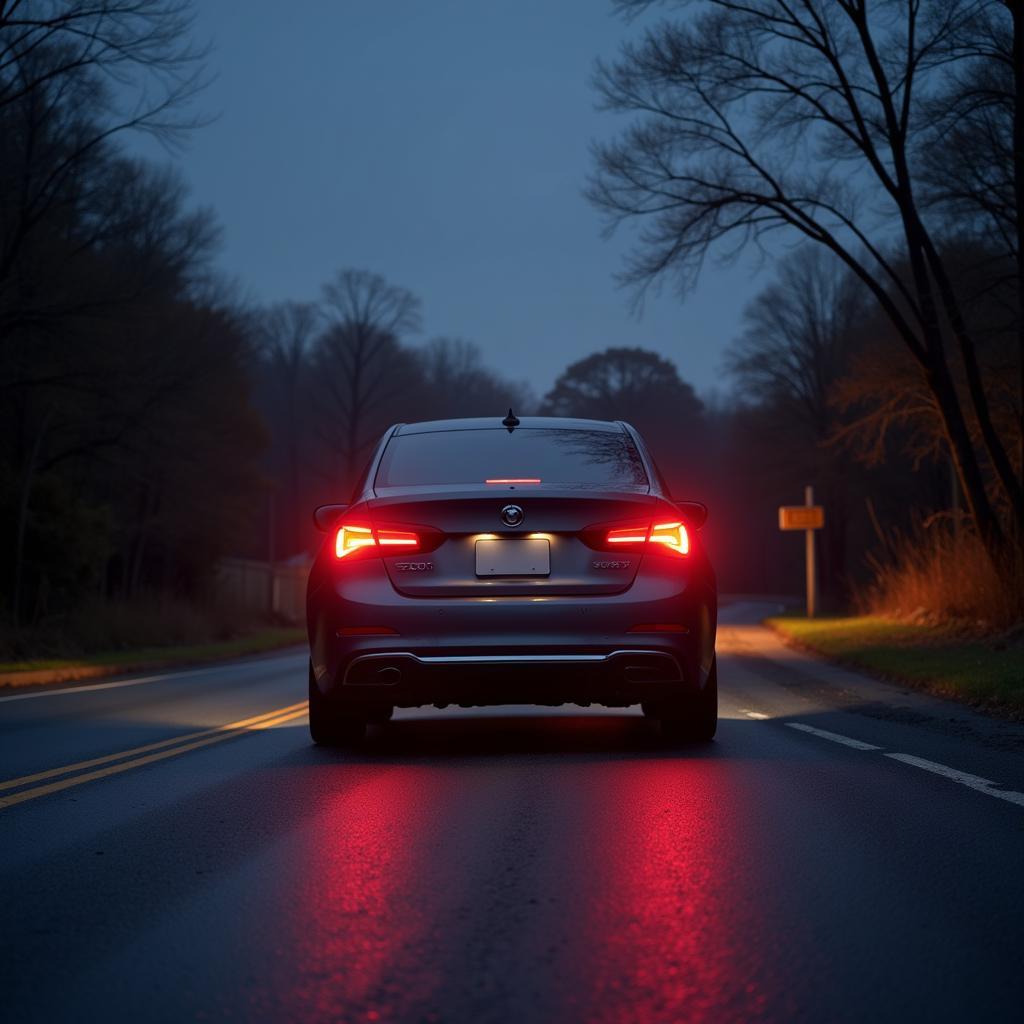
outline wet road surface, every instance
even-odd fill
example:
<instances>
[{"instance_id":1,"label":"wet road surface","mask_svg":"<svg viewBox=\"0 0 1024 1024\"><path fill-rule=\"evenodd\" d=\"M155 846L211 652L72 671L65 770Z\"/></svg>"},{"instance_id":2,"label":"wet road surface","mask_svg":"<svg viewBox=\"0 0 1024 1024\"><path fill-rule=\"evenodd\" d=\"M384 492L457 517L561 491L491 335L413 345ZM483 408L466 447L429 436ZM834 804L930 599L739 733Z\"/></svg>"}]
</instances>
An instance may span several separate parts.
<instances>
[{"instance_id":1,"label":"wet road surface","mask_svg":"<svg viewBox=\"0 0 1024 1024\"><path fill-rule=\"evenodd\" d=\"M6 1021L180 1020L355 1021L1018 1021L1024 1004L1024 729L829 667L787 649L755 623L771 608L738 602L724 609L719 648L722 723L713 745L670 749L638 711L516 708L403 712L356 754L311 747L304 717L305 655L299 652L61 692L0 694L0 852L0 1015Z\"/></svg>"}]
</instances>

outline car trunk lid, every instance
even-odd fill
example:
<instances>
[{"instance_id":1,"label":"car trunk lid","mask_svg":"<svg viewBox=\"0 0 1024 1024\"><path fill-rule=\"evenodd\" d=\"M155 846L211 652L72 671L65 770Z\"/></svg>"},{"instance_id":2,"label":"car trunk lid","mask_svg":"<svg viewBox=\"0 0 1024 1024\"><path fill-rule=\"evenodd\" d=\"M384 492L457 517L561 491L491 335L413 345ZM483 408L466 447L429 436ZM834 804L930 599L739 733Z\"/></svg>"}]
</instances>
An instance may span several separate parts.
<instances>
[{"instance_id":1,"label":"car trunk lid","mask_svg":"<svg viewBox=\"0 0 1024 1024\"><path fill-rule=\"evenodd\" d=\"M510 487L485 492L442 490L376 497L368 505L375 527L396 526L433 532L433 550L381 556L390 579L397 591L409 596L436 597L470 597L516 595L614 594L628 589L635 577L643 554L598 550L584 542L579 535L586 527L648 521L666 514L664 500L640 493L594 494L584 490L530 491ZM520 525L507 525L517 517L502 512L509 505L523 510ZM505 550L504 545L521 544L524 539L536 542L527 548ZM546 541L550 565L543 565L544 545Z\"/></svg>"}]
</instances>

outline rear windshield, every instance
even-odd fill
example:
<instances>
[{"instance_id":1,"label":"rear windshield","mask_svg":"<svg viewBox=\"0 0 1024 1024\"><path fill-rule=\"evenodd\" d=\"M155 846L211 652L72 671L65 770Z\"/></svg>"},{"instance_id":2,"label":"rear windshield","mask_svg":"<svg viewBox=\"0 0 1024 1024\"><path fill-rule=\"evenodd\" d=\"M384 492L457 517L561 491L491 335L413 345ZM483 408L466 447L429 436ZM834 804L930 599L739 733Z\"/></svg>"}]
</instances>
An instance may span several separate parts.
<instances>
[{"instance_id":1,"label":"rear windshield","mask_svg":"<svg viewBox=\"0 0 1024 1024\"><path fill-rule=\"evenodd\" d=\"M545 486L622 490L648 490L648 478L640 455L630 436L624 432L569 429L521 428L510 432L503 428L442 431L393 436L385 451L375 482L375 489L435 485L475 485L511 483Z\"/></svg>"}]
</instances>

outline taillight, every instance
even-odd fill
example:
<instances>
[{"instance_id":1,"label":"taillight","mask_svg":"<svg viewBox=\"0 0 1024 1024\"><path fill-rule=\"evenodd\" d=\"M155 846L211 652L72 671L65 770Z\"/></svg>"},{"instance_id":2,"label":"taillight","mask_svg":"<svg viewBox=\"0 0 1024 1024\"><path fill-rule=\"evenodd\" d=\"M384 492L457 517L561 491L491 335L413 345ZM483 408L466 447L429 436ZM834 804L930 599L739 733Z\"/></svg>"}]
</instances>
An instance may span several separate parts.
<instances>
[{"instance_id":1,"label":"taillight","mask_svg":"<svg viewBox=\"0 0 1024 1024\"><path fill-rule=\"evenodd\" d=\"M384 529L378 529L376 533L377 542L381 547L394 552L418 550L419 545L419 537L415 532Z\"/></svg>"},{"instance_id":2,"label":"taillight","mask_svg":"<svg viewBox=\"0 0 1024 1024\"><path fill-rule=\"evenodd\" d=\"M590 527L581 533L581 537L587 545L597 550L607 551L667 553L684 556L690 553L689 535L684 524L678 521L655 523L647 521Z\"/></svg>"},{"instance_id":3,"label":"taillight","mask_svg":"<svg viewBox=\"0 0 1024 1024\"><path fill-rule=\"evenodd\" d=\"M648 543L662 545L664 550L668 550L680 555L687 555L690 549L688 533L684 524L679 521L668 523L654 524L651 529Z\"/></svg>"},{"instance_id":4,"label":"taillight","mask_svg":"<svg viewBox=\"0 0 1024 1024\"><path fill-rule=\"evenodd\" d=\"M429 528L405 529L388 526L372 527L368 525L346 523L337 530L335 542L335 555L339 559L361 555L381 555L385 556L433 550L443 539L441 532Z\"/></svg>"},{"instance_id":5,"label":"taillight","mask_svg":"<svg viewBox=\"0 0 1024 1024\"><path fill-rule=\"evenodd\" d=\"M610 545L637 544L644 544L647 538L648 527L645 525L635 527L616 528L608 531L605 538L606 542Z\"/></svg>"},{"instance_id":6,"label":"taillight","mask_svg":"<svg viewBox=\"0 0 1024 1024\"><path fill-rule=\"evenodd\" d=\"M365 549L376 547L376 542L372 534L372 528L356 525L346 525L339 528L336 535L335 548L335 554L339 559L350 556Z\"/></svg>"}]
</instances>

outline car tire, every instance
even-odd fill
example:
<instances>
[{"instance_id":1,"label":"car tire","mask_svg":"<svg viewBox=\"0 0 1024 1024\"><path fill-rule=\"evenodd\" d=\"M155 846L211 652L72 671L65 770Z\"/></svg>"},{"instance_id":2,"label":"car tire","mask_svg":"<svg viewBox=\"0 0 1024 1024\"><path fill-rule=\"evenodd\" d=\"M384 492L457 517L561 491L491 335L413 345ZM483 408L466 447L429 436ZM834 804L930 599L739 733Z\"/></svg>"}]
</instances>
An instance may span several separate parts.
<instances>
[{"instance_id":1,"label":"car tire","mask_svg":"<svg viewBox=\"0 0 1024 1024\"><path fill-rule=\"evenodd\" d=\"M663 702L656 708L649 709L659 718L663 735L670 741L688 743L710 742L717 732L718 706L717 662L715 658L704 687L698 694ZM649 713L645 707L645 714Z\"/></svg>"},{"instance_id":2,"label":"car tire","mask_svg":"<svg viewBox=\"0 0 1024 1024\"><path fill-rule=\"evenodd\" d=\"M315 682L311 661L309 667L309 724L310 734L314 744L325 746L349 746L358 744L366 737L366 719L349 714L342 714L335 708L330 707Z\"/></svg>"}]
</instances>

